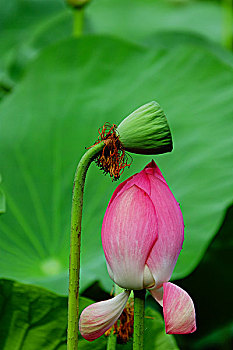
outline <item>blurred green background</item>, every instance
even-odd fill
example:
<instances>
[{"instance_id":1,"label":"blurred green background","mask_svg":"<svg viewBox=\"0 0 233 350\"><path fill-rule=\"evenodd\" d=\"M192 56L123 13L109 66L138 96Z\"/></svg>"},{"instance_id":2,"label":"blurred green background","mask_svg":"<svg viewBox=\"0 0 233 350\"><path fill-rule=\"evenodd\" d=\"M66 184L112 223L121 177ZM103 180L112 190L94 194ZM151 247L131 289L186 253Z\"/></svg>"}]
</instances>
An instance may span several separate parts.
<instances>
[{"instance_id":1,"label":"blurred green background","mask_svg":"<svg viewBox=\"0 0 233 350\"><path fill-rule=\"evenodd\" d=\"M148 297L147 314L155 320L147 319L145 349L232 349L233 333L231 271L233 211L231 207L233 196L233 108L232 1L152 0L92 0L84 9L83 31L77 36L77 13L62 0L0 0L0 235L0 349L9 350L65 349L69 248L69 234L72 184L76 166L86 147L92 145L97 138L99 129L106 121L117 124L137 107L152 100L159 102L166 113L174 140L173 153L154 157L181 206L185 221L185 242L172 278L193 297L197 314L197 332L187 336L166 336L160 308ZM109 199L117 184L106 177L93 164L88 173L84 202L81 283L83 308L93 300L103 300L108 297L113 284L107 273L100 237L102 219ZM141 170L152 157L133 155L133 164L120 181ZM92 344L81 339L80 349L106 349L106 340L104 336ZM117 346L126 350L132 348L129 344Z\"/></svg>"}]
</instances>

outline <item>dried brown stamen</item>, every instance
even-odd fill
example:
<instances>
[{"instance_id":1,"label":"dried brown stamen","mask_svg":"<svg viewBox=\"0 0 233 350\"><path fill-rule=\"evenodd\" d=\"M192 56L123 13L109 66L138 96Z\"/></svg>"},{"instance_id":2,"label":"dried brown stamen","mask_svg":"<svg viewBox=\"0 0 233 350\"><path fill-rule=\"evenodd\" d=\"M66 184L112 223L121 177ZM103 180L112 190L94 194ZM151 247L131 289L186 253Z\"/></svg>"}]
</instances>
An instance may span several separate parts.
<instances>
[{"instance_id":1,"label":"dried brown stamen","mask_svg":"<svg viewBox=\"0 0 233 350\"><path fill-rule=\"evenodd\" d=\"M118 180L123 172L125 168L130 166L132 162L132 158L126 153L117 133L117 127L115 124L111 125L110 123L106 122L103 127L98 129L99 135L98 139L92 147L104 140L105 145L103 148L102 152L96 159L96 163L105 174L109 173L113 181L114 180Z\"/></svg>"}]
</instances>

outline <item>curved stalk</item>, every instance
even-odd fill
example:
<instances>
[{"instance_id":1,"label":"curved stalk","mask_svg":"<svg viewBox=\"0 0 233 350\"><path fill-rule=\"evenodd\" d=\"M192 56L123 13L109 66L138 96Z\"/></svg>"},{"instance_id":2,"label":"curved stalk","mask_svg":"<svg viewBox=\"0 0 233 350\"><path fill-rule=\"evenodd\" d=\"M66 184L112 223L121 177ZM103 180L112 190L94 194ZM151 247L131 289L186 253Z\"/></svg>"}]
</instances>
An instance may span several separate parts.
<instances>
[{"instance_id":1,"label":"curved stalk","mask_svg":"<svg viewBox=\"0 0 233 350\"><path fill-rule=\"evenodd\" d=\"M84 184L88 168L95 157L100 153L104 146L104 141L94 146L87 151L81 159L76 170L74 181L71 215L71 231L70 254L69 277L69 288L68 311L68 323L67 346L67 350L77 350L78 346L78 322L79 300L78 302L79 294L79 287L80 265L80 255L81 233L81 225L83 201Z\"/></svg>"},{"instance_id":2,"label":"curved stalk","mask_svg":"<svg viewBox=\"0 0 233 350\"><path fill-rule=\"evenodd\" d=\"M145 305L145 290L135 290L134 293L134 329L133 346L133 350L143 350L144 346L144 325Z\"/></svg>"}]
</instances>

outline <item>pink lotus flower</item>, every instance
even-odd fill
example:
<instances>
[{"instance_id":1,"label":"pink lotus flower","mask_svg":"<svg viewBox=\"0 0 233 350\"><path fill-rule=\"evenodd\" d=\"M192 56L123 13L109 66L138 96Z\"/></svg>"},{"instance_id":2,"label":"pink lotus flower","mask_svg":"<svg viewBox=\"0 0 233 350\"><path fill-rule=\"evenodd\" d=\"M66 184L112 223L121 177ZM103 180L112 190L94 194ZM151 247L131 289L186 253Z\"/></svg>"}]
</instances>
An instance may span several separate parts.
<instances>
[{"instance_id":1,"label":"pink lotus flower","mask_svg":"<svg viewBox=\"0 0 233 350\"><path fill-rule=\"evenodd\" d=\"M166 333L173 334L185 334L196 331L195 312L193 302L189 295L183 290L169 281L181 250L184 238L184 226L182 214L179 206L168 186L157 165L152 161L139 173L134 175L118 186L110 201L104 217L102 229L102 241L109 274L112 280L118 285L126 290L119 295L109 300L96 303L89 306L82 312L79 323L80 331L84 338L91 341L99 337L114 324L121 314L126 304L131 290L149 289L152 296L163 308Z\"/></svg>"}]
</instances>

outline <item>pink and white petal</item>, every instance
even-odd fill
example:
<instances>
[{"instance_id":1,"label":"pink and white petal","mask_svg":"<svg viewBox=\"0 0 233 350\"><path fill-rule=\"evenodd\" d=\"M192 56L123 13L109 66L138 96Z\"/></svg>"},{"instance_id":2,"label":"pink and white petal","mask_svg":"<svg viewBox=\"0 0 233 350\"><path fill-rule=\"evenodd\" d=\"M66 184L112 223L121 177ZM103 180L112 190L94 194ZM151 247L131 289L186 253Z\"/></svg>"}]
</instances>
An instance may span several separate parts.
<instances>
[{"instance_id":1,"label":"pink and white petal","mask_svg":"<svg viewBox=\"0 0 233 350\"><path fill-rule=\"evenodd\" d=\"M114 191L109 203L108 206L109 207L114 199L123 192L128 189L134 185L135 185L143 190L150 196L151 190L151 184L149 179L147 175L149 174L157 177L161 180L166 184L166 182L160 170L154 161L153 159L143 170L138 173L135 174L130 177L123 182L119 184L115 191Z\"/></svg>"},{"instance_id":2,"label":"pink and white petal","mask_svg":"<svg viewBox=\"0 0 233 350\"><path fill-rule=\"evenodd\" d=\"M79 329L82 336L88 341L92 341L98 338L102 335L117 321L124 309L130 293L130 291L124 291L124 292L111 299L92 304L83 310L80 317L79 324Z\"/></svg>"},{"instance_id":3,"label":"pink and white petal","mask_svg":"<svg viewBox=\"0 0 233 350\"><path fill-rule=\"evenodd\" d=\"M137 173L130 177L120 184L118 186L114 192L109 202L107 210L110 206L113 200L125 191L135 185L143 190L149 195L151 190L150 187L150 182L148 178L147 174L145 171L145 169L144 169L139 173Z\"/></svg>"},{"instance_id":4,"label":"pink and white petal","mask_svg":"<svg viewBox=\"0 0 233 350\"><path fill-rule=\"evenodd\" d=\"M144 172L149 175L152 175L162 181L167 185L166 181L163 176L159 168L156 163L155 163L153 159L152 160L149 164L146 164L148 165L144 168Z\"/></svg>"},{"instance_id":5,"label":"pink and white petal","mask_svg":"<svg viewBox=\"0 0 233 350\"><path fill-rule=\"evenodd\" d=\"M162 175L156 164L156 168L148 168L148 171L152 172L147 174L150 180L151 186L151 195L150 197L154 205L157 214L158 222L158 238L152 249L149 257L147 261L147 264L154 277L157 286L161 286L165 282L169 281L178 257L181 250L184 238L184 226L183 217L179 205L165 181L161 179Z\"/></svg>"},{"instance_id":6,"label":"pink and white petal","mask_svg":"<svg viewBox=\"0 0 233 350\"><path fill-rule=\"evenodd\" d=\"M163 287L159 287L161 288L155 288L149 289L149 291L155 300L162 306L163 306Z\"/></svg>"},{"instance_id":7,"label":"pink and white petal","mask_svg":"<svg viewBox=\"0 0 233 350\"><path fill-rule=\"evenodd\" d=\"M102 243L106 259L113 275L114 282L125 289L143 289L143 278L145 263L152 248L157 238L157 219L153 203L147 193L138 187L134 185L119 195L115 198L105 214L102 229Z\"/></svg>"},{"instance_id":8,"label":"pink and white petal","mask_svg":"<svg viewBox=\"0 0 233 350\"><path fill-rule=\"evenodd\" d=\"M196 329L196 323L195 310L193 302L191 298L186 291L177 286L172 283L168 282L163 284L164 293L163 298L163 310L165 323L166 333L171 334L186 334L193 333Z\"/></svg>"},{"instance_id":9,"label":"pink and white petal","mask_svg":"<svg viewBox=\"0 0 233 350\"><path fill-rule=\"evenodd\" d=\"M138 174L134 174L136 175L133 175L118 185L117 187L113 193L108 205L107 209L107 211L110 206L113 200L119 195L123 192L125 191L123 190L130 188L132 185L132 179Z\"/></svg>"},{"instance_id":10,"label":"pink and white petal","mask_svg":"<svg viewBox=\"0 0 233 350\"><path fill-rule=\"evenodd\" d=\"M149 195L147 196L150 196L151 190L151 185L149 179L145 170L144 168L143 170L133 176L127 183L124 188L124 190L128 189L129 188L134 185L135 185L141 189Z\"/></svg>"}]
</instances>

